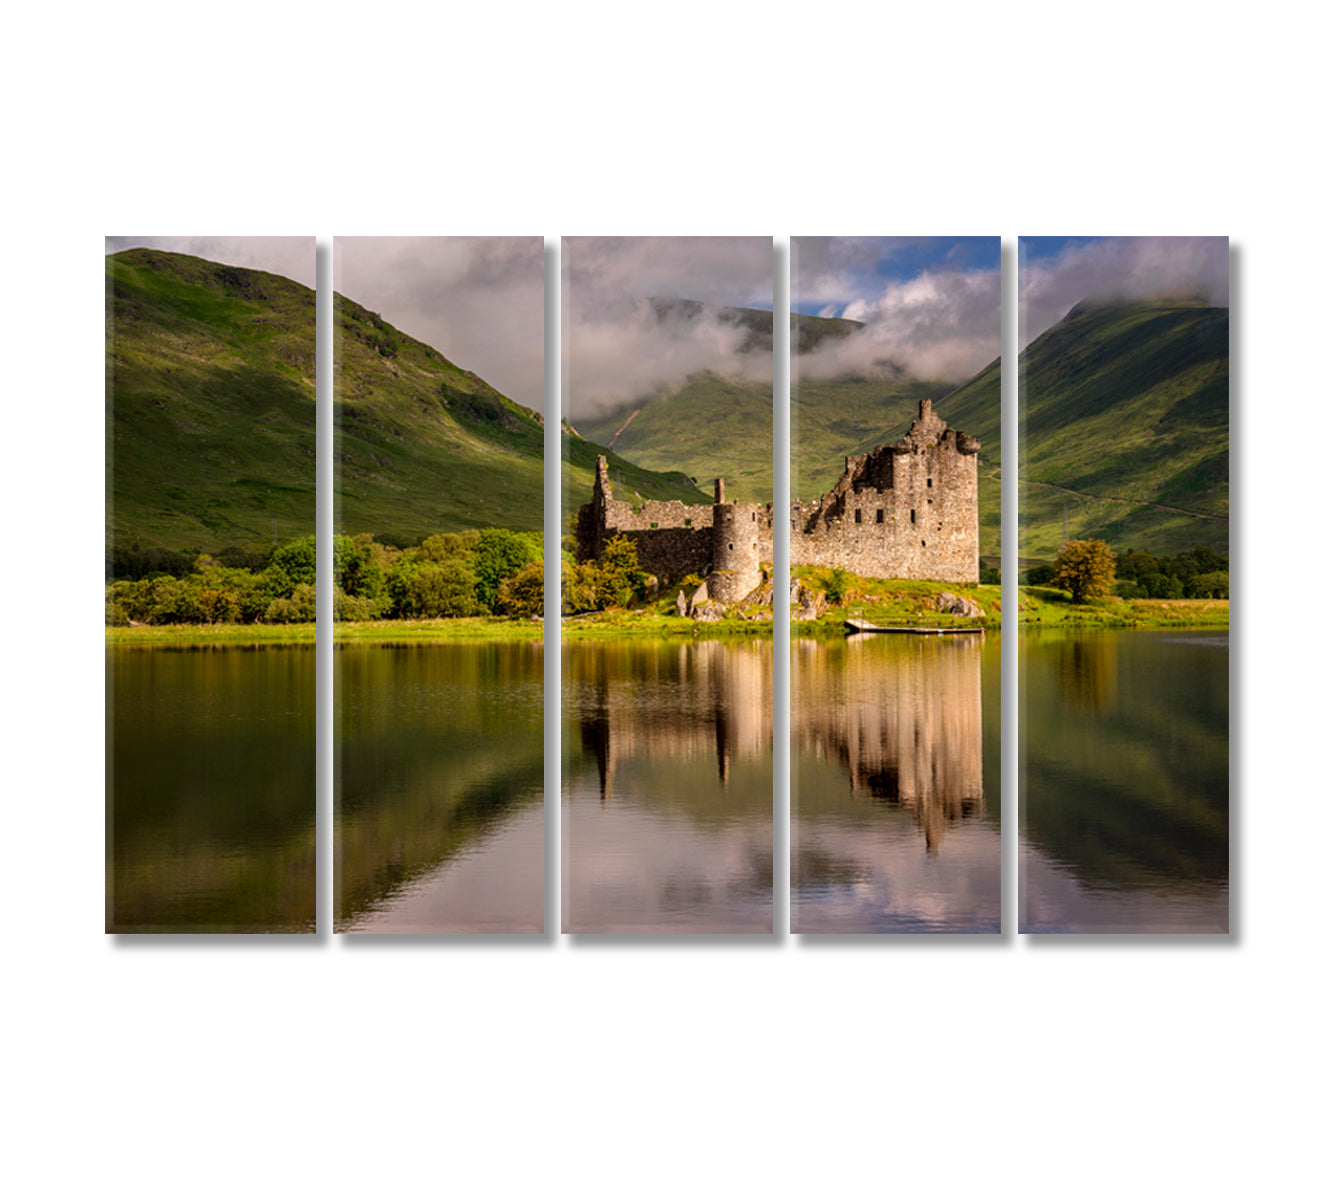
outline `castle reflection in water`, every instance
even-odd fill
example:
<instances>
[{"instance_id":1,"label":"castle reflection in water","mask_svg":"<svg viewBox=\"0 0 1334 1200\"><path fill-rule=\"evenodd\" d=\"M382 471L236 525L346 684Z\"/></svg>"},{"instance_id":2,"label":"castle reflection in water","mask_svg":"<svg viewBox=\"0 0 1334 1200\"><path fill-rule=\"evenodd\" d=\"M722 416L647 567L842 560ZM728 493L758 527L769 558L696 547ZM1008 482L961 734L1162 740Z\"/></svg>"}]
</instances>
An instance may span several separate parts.
<instances>
[{"instance_id":1,"label":"castle reflection in water","mask_svg":"<svg viewBox=\"0 0 1334 1200\"><path fill-rule=\"evenodd\" d=\"M707 642L625 647L620 655L600 644L575 644L565 647L565 684L577 693L580 749L597 763L600 791L604 805L618 793L618 766L636 760L714 761L718 785L727 790L734 762L747 759L768 762L772 754L772 643L734 644Z\"/></svg>"},{"instance_id":2,"label":"castle reflection in water","mask_svg":"<svg viewBox=\"0 0 1334 1200\"><path fill-rule=\"evenodd\" d=\"M806 756L842 764L849 778L852 801L907 810L922 833L929 853L936 853L952 824L985 812L982 759L982 635L959 637L913 637L858 634L837 645L800 639L793 643L792 739L794 758ZM840 800L801 787L799 773L794 785L794 806L813 814Z\"/></svg>"},{"instance_id":3,"label":"castle reflection in water","mask_svg":"<svg viewBox=\"0 0 1334 1200\"><path fill-rule=\"evenodd\" d=\"M793 643L792 752L843 766L850 789L841 798L801 795L802 803L816 810L829 801L852 800L908 811L934 854L953 823L985 812L982 758L982 637L916 638L858 635L837 643L799 640ZM740 760L768 760L772 753L772 644L707 643L624 647L625 663L603 646L566 646L566 681L577 697L579 749L596 762L602 803L610 803L628 783L620 778L626 764L668 760L684 764L712 760L717 787L725 794L734 765Z\"/></svg>"}]
</instances>

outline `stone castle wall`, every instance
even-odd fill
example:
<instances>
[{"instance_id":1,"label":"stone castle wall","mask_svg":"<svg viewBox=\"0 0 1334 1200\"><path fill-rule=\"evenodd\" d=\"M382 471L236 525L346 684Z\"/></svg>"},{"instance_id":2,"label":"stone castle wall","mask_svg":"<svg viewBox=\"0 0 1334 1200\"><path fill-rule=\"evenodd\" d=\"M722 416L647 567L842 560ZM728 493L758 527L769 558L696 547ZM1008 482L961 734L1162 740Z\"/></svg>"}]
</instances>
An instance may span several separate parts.
<instances>
[{"instance_id":1,"label":"stone castle wall","mask_svg":"<svg viewBox=\"0 0 1334 1200\"><path fill-rule=\"evenodd\" d=\"M917 419L900 443L847 459L845 472L834 490L812 503L793 502L791 516L791 563L843 568L867 577L973 582L978 580L977 456L979 440L947 428L924 399Z\"/></svg>"},{"instance_id":2,"label":"stone castle wall","mask_svg":"<svg viewBox=\"0 0 1334 1200\"><path fill-rule=\"evenodd\" d=\"M841 568L862 576L964 582L978 581L977 439L947 428L926 399L902 441L846 460L846 470L833 491L810 503L793 502L791 514L791 563ZM688 574L707 575L710 598L726 603L736 603L762 582L761 563L773 563L773 505L726 503L722 479L717 481L714 505L685 505L678 501L647 501L637 505L613 499L605 458L599 458L593 500L579 510L576 537L578 559L596 560L608 540L622 534L635 542L642 568L666 582L675 581Z\"/></svg>"}]
</instances>

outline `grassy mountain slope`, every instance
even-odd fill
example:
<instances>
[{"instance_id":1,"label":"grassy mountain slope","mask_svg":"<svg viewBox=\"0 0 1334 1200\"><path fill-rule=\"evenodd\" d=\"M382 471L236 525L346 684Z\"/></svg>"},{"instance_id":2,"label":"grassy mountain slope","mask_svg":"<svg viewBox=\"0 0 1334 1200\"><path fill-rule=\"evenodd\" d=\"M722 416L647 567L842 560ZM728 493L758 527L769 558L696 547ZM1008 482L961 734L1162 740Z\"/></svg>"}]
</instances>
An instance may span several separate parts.
<instances>
[{"instance_id":1,"label":"grassy mountain slope","mask_svg":"<svg viewBox=\"0 0 1334 1200\"><path fill-rule=\"evenodd\" d=\"M1070 538L1098 537L1123 550L1132 546L1156 553L1178 552L1198 543L1225 551L1228 543L1229 358L1227 310L1179 300L1110 305L1081 304L1032 343L1020 357L1021 559L1054 557L1066 529Z\"/></svg>"},{"instance_id":2,"label":"grassy mountain slope","mask_svg":"<svg viewBox=\"0 0 1334 1200\"><path fill-rule=\"evenodd\" d=\"M314 292L278 275L234 268L183 255L140 249L107 257L107 537L177 548L213 549L273 538L310 535L315 525L315 439Z\"/></svg>"},{"instance_id":3,"label":"grassy mountain slope","mask_svg":"<svg viewBox=\"0 0 1334 1200\"><path fill-rule=\"evenodd\" d=\"M107 536L126 544L215 551L230 545L258 545L315 531L315 292L282 277L154 250L134 250L107 257ZM540 530L543 523L543 425L538 415L509 400L479 378L350 301L335 297L335 527L351 532L389 533L403 540L480 525ZM665 478L618 459L613 466L642 495L701 502L706 498L678 474ZM591 491L596 448L570 433L567 440L566 489L582 503Z\"/></svg>"},{"instance_id":4,"label":"grassy mountain slope","mask_svg":"<svg viewBox=\"0 0 1334 1200\"><path fill-rule=\"evenodd\" d=\"M335 526L347 532L385 532L403 541L432 533L487 526L537 530L543 528L543 424L540 415L506 398L474 373L456 366L434 349L407 336L351 300L335 296ZM562 488L568 505L585 503L591 494L595 456L606 451L562 430L564 457ZM679 472L664 476L612 456L612 468L640 495L698 503L706 499Z\"/></svg>"}]
</instances>

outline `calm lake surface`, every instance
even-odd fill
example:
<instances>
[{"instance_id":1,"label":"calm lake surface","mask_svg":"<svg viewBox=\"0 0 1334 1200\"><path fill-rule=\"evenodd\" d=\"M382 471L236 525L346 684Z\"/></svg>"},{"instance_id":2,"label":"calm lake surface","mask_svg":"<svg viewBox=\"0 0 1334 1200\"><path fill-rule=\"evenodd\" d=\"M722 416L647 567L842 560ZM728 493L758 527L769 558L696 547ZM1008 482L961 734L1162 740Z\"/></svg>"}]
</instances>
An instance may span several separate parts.
<instances>
[{"instance_id":1,"label":"calm lake surface","mask_svg":"<svg viewBox=\"0 0 1334 1200\"><path fill-rule=\"evenodd\" d=\"M773 926L772 641L568 643L562 648L563 840L563 922L566 933L769 933Z\"/></svg>"},{"instance_id":2,"label":"calm lake surface","mask_svg":"<svg viewBox=\"0 0 1334 1200\"><path fill-rule=\"evenodd\" d=\"M404 646L344 645L335 649L335 907L338 932L438 934L459 933L540 933L544 930L543 649L540 643L424 643Z\"/></svg>"},{"instance_id":3,"label":"calm lake surface","mask_svg":"<svg viewBox=\"0 0 1334 1200\"><path fill-rule=\"evenodd\" d=\"M839 641L795 639L792 644L792 930L798 933L991 933L1000 932L1000 637L965 636L855 635Z\"/></svg>"},{"instance_id":4,"label":"calm lake surface","mask_svg":"<svg viewBox=\"0 0 1334 1200\"><path fill-rule=\"evenodd\" d=\"M1026 932L1227 932L1229 902L1229 639L1226 631L1137 631L1020 636L1020 930Z\"/></svg>"},{"instance_id":5,"label":"calm lake surface","mask_svg":"<svg viewBox=\"0 0 1334 1200\"><path fill-rule=\"evenodd\" d=\"M316 902L316 655L314 647L107 647L107 931L215 933L314 932Z\"/></svg>"}]
</instances>

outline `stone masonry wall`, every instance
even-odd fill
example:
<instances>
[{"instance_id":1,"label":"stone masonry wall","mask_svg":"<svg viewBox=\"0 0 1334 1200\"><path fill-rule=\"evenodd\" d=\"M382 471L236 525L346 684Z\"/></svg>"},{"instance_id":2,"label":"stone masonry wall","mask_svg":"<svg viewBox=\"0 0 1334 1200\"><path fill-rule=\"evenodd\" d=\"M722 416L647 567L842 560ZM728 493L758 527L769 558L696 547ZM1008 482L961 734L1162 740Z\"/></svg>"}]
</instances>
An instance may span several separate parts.
<instances>
[{"instance_id":1,"label":"stone masonry wall","mask_svg":"<svg viewBox=\"0 0 1334 1200\"><path fill-rule=\"evenodd\" d=\"M977 439L948 428L932 411L930 400L923 400L918 418L900 443L847 459L846 471L834 490L812 503L793 502L791 514L791 563L841 568L868 577L971 582L978 581Z\"/></svg>"}]
</instances>

